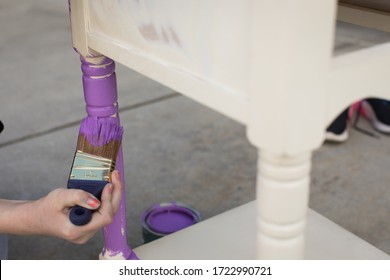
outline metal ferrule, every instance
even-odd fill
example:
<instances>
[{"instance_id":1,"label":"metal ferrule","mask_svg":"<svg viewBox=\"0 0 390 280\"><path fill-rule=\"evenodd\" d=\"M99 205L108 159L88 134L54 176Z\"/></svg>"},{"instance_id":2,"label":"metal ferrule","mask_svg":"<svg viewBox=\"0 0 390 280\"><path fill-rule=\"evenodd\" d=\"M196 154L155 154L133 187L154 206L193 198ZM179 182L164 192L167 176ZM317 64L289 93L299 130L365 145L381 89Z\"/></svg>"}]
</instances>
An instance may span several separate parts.
<instances>
[{"instance_id":1,"label":"metal ferrule","mask_svg":"<svg viewBox=\"0 0 390 280\"><path fill-rule=\"evenodd\" d=\"M115 161L102 157L97 156L82 152L78 150L75 155L70 175L70 179L86 180L99 181L110 181L110 174L114 169Z\"/></svg>"}]
</instances>

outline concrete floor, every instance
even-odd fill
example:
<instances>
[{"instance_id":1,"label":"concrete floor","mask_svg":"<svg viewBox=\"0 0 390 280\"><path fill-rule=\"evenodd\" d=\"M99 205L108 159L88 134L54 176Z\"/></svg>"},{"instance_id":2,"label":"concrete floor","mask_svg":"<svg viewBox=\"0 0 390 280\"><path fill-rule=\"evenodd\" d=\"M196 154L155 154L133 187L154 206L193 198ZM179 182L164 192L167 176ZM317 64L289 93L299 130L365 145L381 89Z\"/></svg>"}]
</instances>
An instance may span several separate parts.
<instances>
[{"instance_id":1,"label":"concrete floor","mask_svg":"<svg viewBox=\"0 0 390 280\"><path fill-rule=\"evenodd\" d=\"M245 138L245 127L127 68L117 65L119 102L122 109L121 118L125 128L124 147L126 171L128 243L134 248L142 244L141 226L139 220L141 213L152 204L164 201L178 200L191 205L199 210L205 219L255 199L255 186L257 151ZM67 1L57 0L18 1L0 0L0 90L2 98L0 105L0 117L6 128L0 136L0 175L2 179L0 197L10 199L35 199L43 196L51 190L65 185L72 160L75 147L79 121L85 116L78 57L71 45ZM344 145L325 144L313 155L312 188L310 199L310 207L386 252L390 254L390 194L388 185L390 175L386 168L390 165L390 143L388 136L382 135L377 139L353 130L350 138ZM85 245L74 245L56 238L32 236L10 236L9 259L96 259L102 247L103 241L102 235L98 234ZM337 33L336 54L390 40L390 35L340 24ZM360 125L371 131L370 125L361 119Z\"/></svg>"}]
</instances>

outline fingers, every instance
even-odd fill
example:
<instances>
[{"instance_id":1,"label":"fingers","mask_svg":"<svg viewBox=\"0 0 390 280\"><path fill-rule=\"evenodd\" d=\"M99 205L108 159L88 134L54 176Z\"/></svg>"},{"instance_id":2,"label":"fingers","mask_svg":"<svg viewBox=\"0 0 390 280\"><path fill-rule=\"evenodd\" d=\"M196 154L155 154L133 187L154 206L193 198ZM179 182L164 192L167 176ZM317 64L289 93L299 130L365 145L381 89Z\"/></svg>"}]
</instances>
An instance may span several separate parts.
<instances>
[{"instance_id":1,"label":"fingers","mask_svg":"<svg viewBox=\"0 0 390 280\"><path fill-rule=\"evenodd\" d=\"M117 170L112 173L112 183L106 185L106 186L103 191L101 199L102 203L102 207L101 208L109 206L113 208L114 212L116 212L119 206L120 201L122 192L122 185L121 181L120 174Z\"/></svg>"},{"instance_id":2,"label":"fingers","mask_svg":"<svg viewBox=\"0 0 390 280\"><path fill-rule=\"evenodd\" d=\"M112 182L114 186L114 189L112 195L112 203L115 212L118 210L120 201L121 200L122 190L123 187L122 186L121 177L119 171L114 171L113 174L112 178Z\"/></svg>"},{"instance_id":3,"label":"fingers","mask_svg":"<svg viewBox=\"0 0 390 280\"><path fill-rule=\"evenodd\" d=\"M93 217L91 223L102 226L106 225L112 222L112 220L119 207L122 191L122 184L120 179L120 175L118 171L114 171L112 175L112 183L107 184L103 190L101 198L101 205L98 211L95 212Z\"/></svg>"},{"instance_id":4,"label":"fingers","mask_svg":"<svg viewBox=\"0 0 390 280\"><path fill-rule=\"evenodd\" d=\"M76 189L57 189L55 195L59 196L58 197L58 203L59 201L58 207L63 208L68 208L77 205L90 209L98 209L101 203L100 202L96 197L89 193L85 191Z\"/></svg>"}]
</instances>

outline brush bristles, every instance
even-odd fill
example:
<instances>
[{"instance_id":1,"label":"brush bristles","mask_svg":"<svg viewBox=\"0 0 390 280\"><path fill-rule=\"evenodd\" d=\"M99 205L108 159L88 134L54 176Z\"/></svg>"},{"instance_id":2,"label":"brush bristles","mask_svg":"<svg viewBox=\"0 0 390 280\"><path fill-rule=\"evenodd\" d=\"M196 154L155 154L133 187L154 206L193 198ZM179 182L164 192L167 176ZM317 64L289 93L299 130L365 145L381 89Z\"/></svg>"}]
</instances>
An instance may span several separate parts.
<instances>
[{"instance_id":1,"label":"brush bristles","mask_svg":"<svg viewBox=\"0 0 390 280\"><path fill-rule=\"evenodd\" d=\"M77 146L77 150L90 154L103 157L109 159L115 160L118 153L120 147L123 134L123 127L119 126L117 120L113 118L97 118L88 116L82 121L78 138Z\"/></svg>"}]
</instances>

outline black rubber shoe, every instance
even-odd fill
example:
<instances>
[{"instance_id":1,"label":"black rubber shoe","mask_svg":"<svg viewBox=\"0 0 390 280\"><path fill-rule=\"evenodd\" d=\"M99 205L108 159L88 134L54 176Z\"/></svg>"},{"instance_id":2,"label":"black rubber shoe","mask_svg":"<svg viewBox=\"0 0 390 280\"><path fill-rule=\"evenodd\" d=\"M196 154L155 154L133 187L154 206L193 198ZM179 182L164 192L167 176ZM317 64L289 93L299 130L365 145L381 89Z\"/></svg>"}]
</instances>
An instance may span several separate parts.
<instances>
[{"instance_id":1,"label":"black rubber shoe","mask_svg":"<svg viewBox=\"0 0 390 280\"><path fill-rule=\"evenodd\" d=\"M326 141L337 142L343 142L347 140L349 135L348 134L348 129L347 124L348 114L349 108L346 108L329 126L326 131L325 138Z\"/></svg>"}]
</instances>

